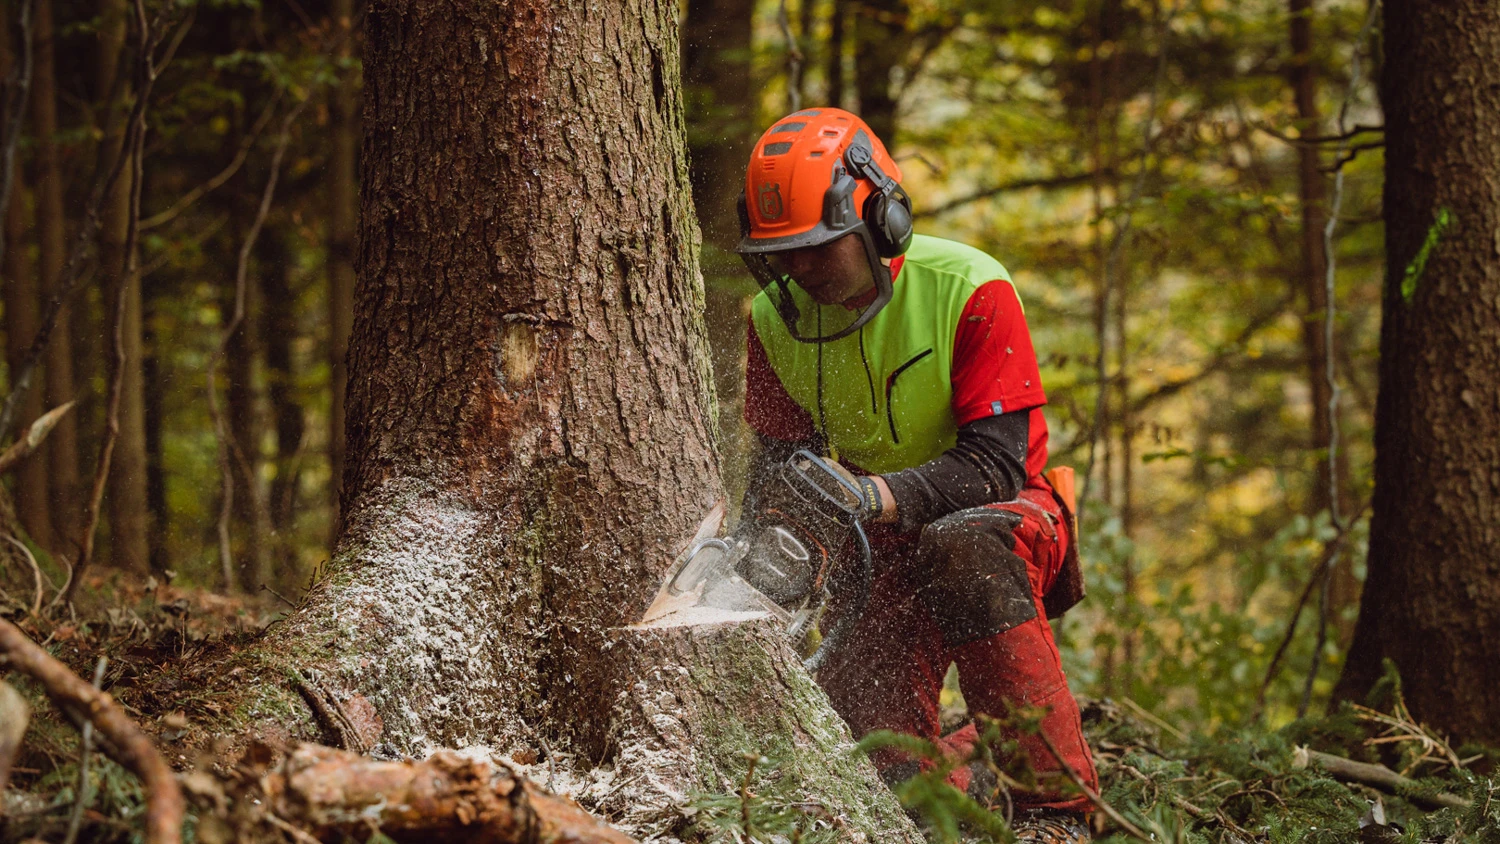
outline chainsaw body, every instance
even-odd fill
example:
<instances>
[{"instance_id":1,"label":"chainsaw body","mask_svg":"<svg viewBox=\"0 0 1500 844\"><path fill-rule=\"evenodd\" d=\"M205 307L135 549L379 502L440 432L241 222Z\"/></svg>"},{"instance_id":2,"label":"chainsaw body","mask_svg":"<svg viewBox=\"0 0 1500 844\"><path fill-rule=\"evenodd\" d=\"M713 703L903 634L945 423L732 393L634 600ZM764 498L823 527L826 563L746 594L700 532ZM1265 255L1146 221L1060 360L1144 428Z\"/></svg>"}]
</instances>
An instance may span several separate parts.
<instances>
[{"instance_id":1,"label":"chainsaw body","mask_svg":"<svg viewBox=\"0 0 1500 844\"><path fill-rule=\"evenodd\" d=\"M773 482L783 485L771 499L777 503L751 515L726 537L700 535L677 561L642 623L665 625L734 620L742 613L766 614L781 620L792 638L801 638L830 598L848 599L837 623L806 663L814 671L848 634L868 599L871 562L869 544L857 517L859 493L849 480L823 459L803 449L784 464Z\"/></svg>"}]
</instances>

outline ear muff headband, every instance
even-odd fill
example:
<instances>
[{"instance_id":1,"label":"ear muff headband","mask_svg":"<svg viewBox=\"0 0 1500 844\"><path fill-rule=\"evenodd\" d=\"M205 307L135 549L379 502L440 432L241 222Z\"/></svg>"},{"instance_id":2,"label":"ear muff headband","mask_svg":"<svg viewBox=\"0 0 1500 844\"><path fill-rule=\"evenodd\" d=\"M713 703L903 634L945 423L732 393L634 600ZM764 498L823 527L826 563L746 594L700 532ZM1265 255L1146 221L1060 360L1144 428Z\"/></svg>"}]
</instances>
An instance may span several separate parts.
<instances>
[{"instance_id":1,"label":"ear muff headband","mask_svg":"<svg viewBox=\"0 0 1500 844\"><path fill-rule=\"evenodd\" d=\"M850 175L870 181L876 188L864 202L862 217L874 240L880 257L890 259L903 254L909 247L913 234L913 221L910 198L898 182L891 178L874 162L867 139L861 130L846 151L844 157Z\"/></svg>"}]
</instances>

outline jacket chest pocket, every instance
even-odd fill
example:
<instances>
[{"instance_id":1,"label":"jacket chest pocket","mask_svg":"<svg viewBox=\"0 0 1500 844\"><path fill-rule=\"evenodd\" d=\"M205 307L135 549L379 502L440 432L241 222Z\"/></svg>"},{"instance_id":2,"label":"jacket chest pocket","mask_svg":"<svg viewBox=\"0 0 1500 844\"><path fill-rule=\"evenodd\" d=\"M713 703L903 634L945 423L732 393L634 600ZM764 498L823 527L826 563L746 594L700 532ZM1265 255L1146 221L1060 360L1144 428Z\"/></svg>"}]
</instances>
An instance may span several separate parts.
<instances>
[{"instance_id":1,"label":"jacket chest pocket","mask_svg":"<svg viewBox=\"0 0 1500 844\"><path fill-rule=\"evenodd\" d=\"M937 367L933 349L930 347L907 356L887 375L884 382L886 421L892 441L896 444L901 444L903 434L909 437L913 435L913 428L921 423L931 412L932 406L947 394L935 380ZM942 402L943 410L947 403Z\"/></svg>"}]
</instances>

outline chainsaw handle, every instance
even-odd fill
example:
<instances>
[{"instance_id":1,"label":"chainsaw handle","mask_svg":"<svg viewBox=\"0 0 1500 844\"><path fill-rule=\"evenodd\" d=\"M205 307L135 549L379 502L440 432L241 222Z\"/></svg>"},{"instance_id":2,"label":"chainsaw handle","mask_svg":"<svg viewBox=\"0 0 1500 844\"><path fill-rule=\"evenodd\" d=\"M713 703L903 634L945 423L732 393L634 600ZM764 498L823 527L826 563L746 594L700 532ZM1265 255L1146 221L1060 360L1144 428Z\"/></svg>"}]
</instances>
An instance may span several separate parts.
<instances>
[{"instance_id":1,"label":"chainsaw handle","mask_svg":"<svg viewBox=\"0 0 1500 844\"><path fill-rule=\"evenodd\" d=\"M828 461L807 449L798 449L785 464L786 469L795 474L802 484L789 484L797 494L805 499L804 490L811 489L819 495L824 503L831 505L852 521L857 521L862 512L860 504L863 500L863 493L851 479ZM806 502L817 507L819 502Z\"/></svg>"}]
</instances>

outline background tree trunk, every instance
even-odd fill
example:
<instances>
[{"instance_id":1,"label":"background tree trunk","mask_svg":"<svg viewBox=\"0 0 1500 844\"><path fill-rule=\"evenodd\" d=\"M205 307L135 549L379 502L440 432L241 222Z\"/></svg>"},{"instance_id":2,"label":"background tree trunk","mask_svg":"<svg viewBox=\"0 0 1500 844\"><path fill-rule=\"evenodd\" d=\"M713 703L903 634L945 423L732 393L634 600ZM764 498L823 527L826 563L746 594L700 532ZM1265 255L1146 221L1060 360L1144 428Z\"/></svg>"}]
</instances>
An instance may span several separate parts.
<instances>
[{"instance_id":1,"label":"background tree trunk","mask_svg":"<svg viewBox=\"0 0 1500 844\"><path fill-rule=\"evenodd\" d=\"M266 507L272 539L270 572L266 573L273 587L283 591L297 585L295 545L291 539L296 522L303 436L306 425L303 409L298 400L292 350L297 334L295 314L298 300L291 282L293 263L281 230L273 229L263 233L259 242L264 294L260 316L261 334L264 345L266 389L275 441L274 474L269 487Z\"/></svg>"},{"instance_id":2,"label":"background tree trunk","mask_svg":"<svg viewBox=\"0 0 1500 844\"><path fill-rule=\"evenodd\" d=\"M1384 7L1385 61L1381 83L1387 130L1385 205L1388 257L1381 335L1380 389L1376 412L1376 478L1366 586L1355 637L1337 693L1343 697L1360 696L1380 675L1382 658L1391 658L1402 672L1406 697L1415 717L1462 737L1489 743L1500 741L1500 661L1495 660L1494 643L1500 640L1500 262L1495 261L1500 229L1500 65L1474 58L1500 54L1500 7L1489 0L1460 0L1440 5L1413 0L1387 0ZM1408 268L1435 237L1408 301L1402 290ZM1434 224L1445 211L1452 223L1439 233Z\"/></svg>"},{"instance_id":3,"label":"background tree trunk","mask_svg":"<svg viewBox=\"0 0 1500 844\"><path fill-rule=\"evenodd\" d=\"M315 695L354 713L353 740L382 753L419 755L435 746L542 749L559 767L640 769L632 793L679 801L694 789L722 789L744 765L742 754L778 741L794 756L781 764L828 774L808 777L808 794L874 840L919 840L869 765L849 761L847 731L777 637L755 627L637 634L619 629L642 614L676 548L720 492L709 411L712 395L685 154L674 4L645 1L591 7L465 2L374 2L367 15L365 125L359 279L350 363L348 450L342 501L345 523L330 571L303 608L242 659L260 668L259 698L241 708L267 729L307 729L312 718L284 685L288 670L319 669ZM667 730L661 715L680 720L687 736L719 728L709 718L727 710L756 725L755 702L789 702L775 733L749 729L716 745L697 742L652 757L653 738L624 730L629 724ZM693 686L708 704L673 710L669 695ZM667 649L692 647L703 635L719 642L678 663ZM660 834L682 819L676 809L640 824Z\"/></svg>"},{"instance_id":4,"label":"background tree trunk","mask_svg":"<svg viewBox=\"0 0 1500 844\"><path fill-rule=\"evenodd\" d=\"M19 156L16 163L17 172L5 221L7 247L4 258L4 310L9 372L14 372L30 346L40 321L36 277L26 258L29 250L25 241L25 186ZM21 463L16 471L15 486L16 513L19 523L34 542L49 549L55 548L52 515L48 494L48 466L40 453ZM16 432L25 432L29 425L44 412L42 391L32 388L18 408Z\"/></svg>"},{"instance_id":5,"label":"background tree trunk","mask_svg":"<svg viewBox=\"0 0 1500 844\"><path fill-rule=\"evenodd\" d=\"M337 509L344 466L346 417L347 354L353 319L353 299L355 280L354 259L359 198L358 191L357 161L360 138L360 73L355 69L346 69L333 95L334 126L330 163L328 254L328 357L330 369L329 457L331 477L329 485L333 506ZM346 33L338 48L339 58L346 60L358 55L353 18L355 10L354 0L334 0L331 9L336 25ZM336 516L332 523L336 532L340 519Z\"/></svg>"},{"instance_id":6,"label":"background tree trunk","mask_svg":"<svg viewBox=\"0 0 1500 844\"><path fill-rule=\"evenodd\" d=\"M30 284L36 292L50 292L59 281L65 257L65 225L62 178L57 141L55 25L52 0L37 0L34 23L34 79L31 93L33 123L36 139L35 169L36 187L35 223L38 247L36 277ZM54 534L47 541L52 550L73 553L69 545L80 511L78 428L76 414L69 414L55 427L44 446L47 483L38 489L50 508ZM70 308L62 309L48 347L42 384L43 404L48 408L76 399L73 360ZM21 501L23 520L31 505Z\"/></svg>"},{"instance_id":7,"label":"background tree trunk","mask_svg":"<svg viewBox=\"0 0 1500 844\"><path fill-rule=\"evenodd\" d=\"M693 201L703 233L703 248L700 253L706 302L705 315L708 330L717 404L721 462L732 499L742 489L749 460L750 433L742 420L745 342L749 276L734 250L740 236L736 199L743 192L744 174L751 147L761 128L757 124L759 111L752 92L751 57L754 4L751 0L693 0L689 5L682 32L682 72Z\"/></svg>"},{"instance_id":8,"label":"background tree trunk","mask_svg":"<svg viewBox=\"0 0 1500 844\"><path fill-rule=\"evenodd\" d=\"M854 4L855 82L859 103L859 114L888 147L894 150L896 143L895 131L898 104L894 96L893 71L904 68L910 39L907 27L910 10L907 0L863 0Z\"/></svg>"},{"instance_id":9,"label":"background tree trunk","mask_svg":"<svg viewBox=\"0 0 1500 844\"><path fill-rule=\"evenodd\" d=\"M118 317L121 322L124 354L118 436L109 470L107 502L111 566L142 572L148 571L149 558L144 407L144 379L142 371L142 330L140 280L128 272L132 257L125 252L131 206L132 175L126 166L105 200L100 234L99 279L105 302L107 336ZM101 8L100 90L107 93L116 85L125 34L123 1L105 0ZM121 153L125 130L123 120L129 100L128 87L121 78L121 93L113 99L101 151L108 163ZM65 356L72 357L62 336L53 341L54 354L49 361L49 370ZM109 377L116 377L114 357L107 342L103 347ZM123 315L115 314L114 302L123 302ZM122 285L126 288L123 299L117 294ZM118 18L119 27L110 23Z\"/></svg>"},{"instance_id":10,"label":"background tree trunk","mask_svg":"<svg viewBox=\"0 0 1500 844\"><path fill-rule=\"evenodd\" d=\"M1334 451L1333 430L1336 418L1329 405L1331 400L1324 321L1329 304L1326 281L1327 264L1324 241L1328 210L1327 186L1318 147L1310 145L1297 147L1299 195L1301 210L1301 262L1294 285L1302 300L1303 349L1310 392L1312 429L1309 442L1318 462L1308 508L1309 516L1331 510L1334 500L1330 464L1338 475L1338 513L1346 520L1353 516L1346 489L1350 475L1346 448ZM1305 137L1321 135L1322 124L1317 99L1317 79L1314 54L1313 0L1289 0L1290 81L1297 111L1299 132ZM1340 645L1347 643L1352 635L1352 623L1343 621L1343 610L1359 601L1359 587L1352 556L1345 554L1335 564L1329 597L1330 611Z\"/></svg>"}]
</instances>

